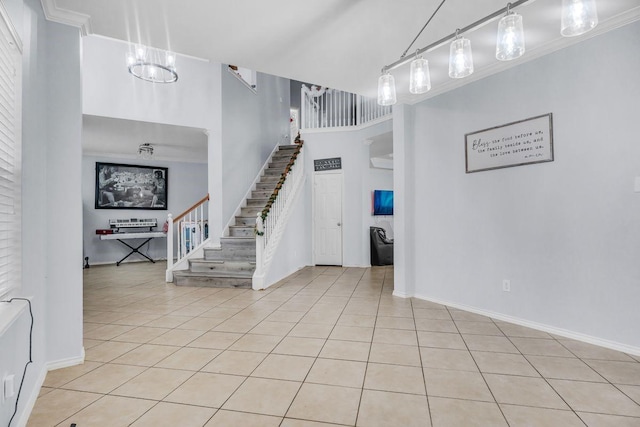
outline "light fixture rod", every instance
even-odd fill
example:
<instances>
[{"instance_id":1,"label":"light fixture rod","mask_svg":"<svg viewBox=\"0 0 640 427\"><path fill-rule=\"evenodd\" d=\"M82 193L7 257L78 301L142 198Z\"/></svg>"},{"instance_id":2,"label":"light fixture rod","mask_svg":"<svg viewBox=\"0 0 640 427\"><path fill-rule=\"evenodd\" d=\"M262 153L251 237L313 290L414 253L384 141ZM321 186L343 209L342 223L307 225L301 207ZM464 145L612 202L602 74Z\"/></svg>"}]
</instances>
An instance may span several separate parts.
<instances>
[{"instance_id":1,"label":"light fixture rod","mask_svg":"<svg viewBox=\"0 0 640 427\"><path fill-rule=\"evenodd\" d=\"M510 3L510 6L506 6L495 12L459 30L427 46L416 51L416 55L424 54L446 43L451 40L455 39L458 33L465 33L475 28L504 14L508 9L512 9L532 0L518 0ZM384 67L384 69L388 72L409 63L414 58L412 56L408 58L402 57L395 62Z\"/></svg>"},{"instance_id":2,"label":"light fixture rod","mask_svg":"<svg viewBox=\"0 0 640 427\"><path fill-rule=\"evenodd\" d=\"M432 14L428 20L413 40L401 56L401 58L404 58L413 45L432 20L443 5L444 4L446 0L442 0L440 4Z\"/></svg>"}]
</instances>

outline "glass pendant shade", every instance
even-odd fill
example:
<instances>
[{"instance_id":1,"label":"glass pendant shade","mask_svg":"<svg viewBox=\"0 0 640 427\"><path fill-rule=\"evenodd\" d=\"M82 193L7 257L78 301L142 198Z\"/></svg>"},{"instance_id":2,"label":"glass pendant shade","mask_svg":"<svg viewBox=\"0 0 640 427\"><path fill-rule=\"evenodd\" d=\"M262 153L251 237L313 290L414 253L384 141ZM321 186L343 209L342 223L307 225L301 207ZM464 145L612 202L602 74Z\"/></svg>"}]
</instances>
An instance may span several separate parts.
<instances>
[{"instance_id":1,"label":"glass pendant shade","mask_svg":"<svg viewBox=\"0 0 640 427\"><path fill-rule=\"evenodd\" d=\"M135 48L135 56L136 60L141 61L145 61L146 59L146 47L141 45L137 45Z\"/></svg>"},{"instance_id":2,"label":"glass pendant shade","mask_svg":"<svg viewBox=\"0 0 640 427\"><path fill-rule=\"evenodd\" d=\"M598 19L595 0L562 0L561 31L562 36L569 37L578 36L587 32L596 27L598 23Z\"/></svg>"},{"instance_id":3,"label":"glass pendant shade","mask_svg":"<svg viewBox=\"0 0 640 427\"><path fill-rule=\"evenodd\" d=\"M525 45L522 16L518 14L512 13L505 16L499 21L498 28L496 50L496 59L503 61L508 61L518 58L524 54L525 50Z\"/></svg>"},{"instance_id":4,"label":"glass pendant shade","mask_svg":"<svg viewBox=\"0 0 640 427\"><path fill-rule=\"evenodd\" d=\"M378 96L377 103L382 106L392 105L396 103L396 95L395 80L393 76L387 72L383 74L379 77L378 84Z\"/></svg>"},{"instance_id":5,"label":"glass pendant shade","mask_svg":"<svg viewBox=\"0 0 640 427\"><path fill-rule=\"evenodd\" d=\"M420 57L412 61L410 68L410 93L415 94L421 94L430 90L431 88L430 74L428 62L425 58Z\"/></svg>"},{"instance_id":6,"label":"glass pendant shade","mask_svg":"<svg viewBox=\"0 0 640 427\"><path fill-rule=\"evenodd\" d=\"M172 52L166 52L165 55L165 64L168 68L173 69L175 69L176 65L176 55Z\"/></svg>"},{"instance_id":7,"label":"glass pendant shade","mask_svg":"<svg viewBox=\"0 0 640 427\"><path fill-rule=\"evenodd\" d=\"M465 38L457 38L452 43L450 47L449 70L449 76L452 78L463 78L472 74L474 70L471 46L470 40Z\"/></svg>"}]
</instances>

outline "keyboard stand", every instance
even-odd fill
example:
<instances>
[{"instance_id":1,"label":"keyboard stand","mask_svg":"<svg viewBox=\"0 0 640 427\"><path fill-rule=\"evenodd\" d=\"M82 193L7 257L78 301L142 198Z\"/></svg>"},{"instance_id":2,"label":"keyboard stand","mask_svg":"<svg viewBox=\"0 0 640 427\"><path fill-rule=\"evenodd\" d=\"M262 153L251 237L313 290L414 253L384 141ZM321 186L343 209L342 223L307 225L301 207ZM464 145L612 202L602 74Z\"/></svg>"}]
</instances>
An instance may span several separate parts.
<instances>
[{"instance_id":1,"label":"keyboard stand","mask_svg":"<svg viewBox=\"0 0 640 427\"><path fill-rule=\"evenodd\" d=\"M154 238L166 238L166 234L162 232L134 232L130 233L119 233L100 235L100 240L117 240L131 250L130 252L116 263L117 266L130 256L136 253L140 255L153 263L155 263L154 259L139 251L142 247ZM145 239L142 243L135 247L124 241L132 239Z\"/></svg>"}]
</instances>

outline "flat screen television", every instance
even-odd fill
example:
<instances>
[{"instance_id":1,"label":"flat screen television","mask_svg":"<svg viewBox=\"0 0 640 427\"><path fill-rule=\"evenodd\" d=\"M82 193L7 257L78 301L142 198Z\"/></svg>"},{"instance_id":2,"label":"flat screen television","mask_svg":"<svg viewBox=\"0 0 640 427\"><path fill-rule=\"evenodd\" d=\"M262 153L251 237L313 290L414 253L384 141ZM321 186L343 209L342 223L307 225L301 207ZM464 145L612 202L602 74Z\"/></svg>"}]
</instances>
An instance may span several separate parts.
<instances>
[{"instance_id":1,"label":"flat screen television","mask_svg":"<svg viewBox=\"0 0 640 427\"><path fill-rule=\"evenodd\" d=\"M373 215L393 215L393 190L374 190L373 195Z\"/></svg>"}]
</instances>

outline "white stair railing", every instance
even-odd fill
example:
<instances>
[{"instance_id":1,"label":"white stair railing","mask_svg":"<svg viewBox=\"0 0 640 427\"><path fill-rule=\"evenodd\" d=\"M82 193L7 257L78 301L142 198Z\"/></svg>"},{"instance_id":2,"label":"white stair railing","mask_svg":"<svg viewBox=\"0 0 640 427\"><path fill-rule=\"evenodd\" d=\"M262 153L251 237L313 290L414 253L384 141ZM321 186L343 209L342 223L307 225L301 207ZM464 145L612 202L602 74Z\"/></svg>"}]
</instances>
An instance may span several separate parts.
<instances>
[{"instance_id":1,"label":"white stair railing","mask_svg":"<svg viewBox=\"0 0 640 427\"><path fill-rule=\"evenodd\" d=\"M253 278L253 289L262 289L266 287L265 278L278 245L285 228L294 200L301 188L304 180L304 153L302 149L303 143L301 140L273 193L263 211L259 213L256 219L256 268Z\"/></svg>"},{"instance_id":2,"label":"white stair railing","mask_svg":"<svg viewBox=\"0 0 640 427\"><path fill-rule=\"evenodd\" d=\"M209 194L181 214L173 218L172 214L168 214L167 223L167 260L166 281L170 283L173 279L173 270L185 260L188 254L203 246L208 237L208 218ZM176 247L174 249L174 239L176 243Z\"/></svg>"},{"instance_id":3,"label":"white stair railing","mask_svg":"<svg viewBox=\"0 0 640 427\"><path fill-rule=\"evenodd\" d=\"M314 86L310 88L303 84L301 88L301 129L342 128L362 125L392 114L392 106L378 106L376 98L369 98L354 94L333 89L321 88Z\"/></svg>"}]
</instances>

